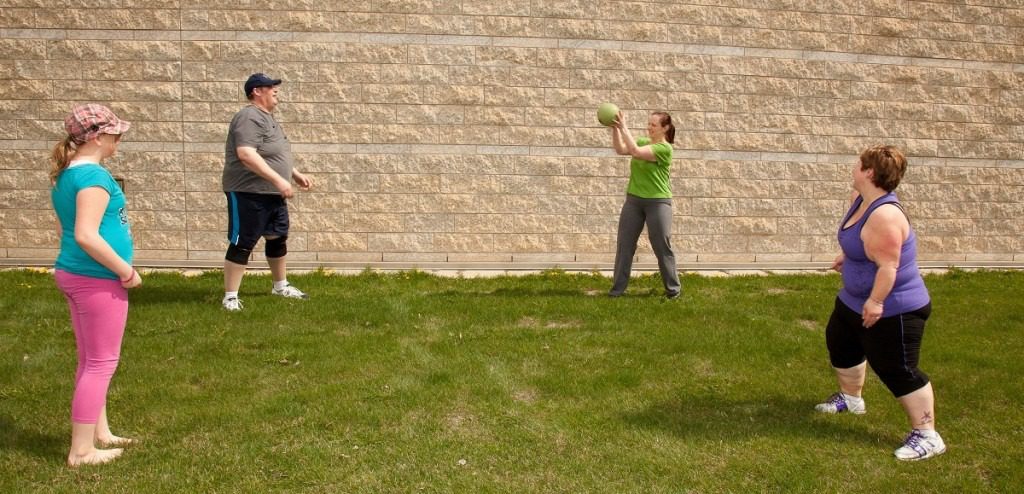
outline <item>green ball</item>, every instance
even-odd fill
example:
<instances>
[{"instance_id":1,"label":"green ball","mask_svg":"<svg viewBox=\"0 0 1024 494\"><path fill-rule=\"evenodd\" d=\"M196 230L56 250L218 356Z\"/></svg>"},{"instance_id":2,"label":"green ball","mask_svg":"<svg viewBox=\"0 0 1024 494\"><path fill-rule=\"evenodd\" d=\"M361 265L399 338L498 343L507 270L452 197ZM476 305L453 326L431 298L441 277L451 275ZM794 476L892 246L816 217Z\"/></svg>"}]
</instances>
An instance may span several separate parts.
<instances>
[{"instance_id":1,"label":"green ball","mask_svg":"<svg viewBox=\"0 0 1024 494\"><path fill-rule=\"evenodd\" d=\"M597 111L597 116L598 120L602 125L609 126L613 124L616 117L619 112L619 108L615 104L606 102L600 105Z\"/></svg>"}]
</instances>

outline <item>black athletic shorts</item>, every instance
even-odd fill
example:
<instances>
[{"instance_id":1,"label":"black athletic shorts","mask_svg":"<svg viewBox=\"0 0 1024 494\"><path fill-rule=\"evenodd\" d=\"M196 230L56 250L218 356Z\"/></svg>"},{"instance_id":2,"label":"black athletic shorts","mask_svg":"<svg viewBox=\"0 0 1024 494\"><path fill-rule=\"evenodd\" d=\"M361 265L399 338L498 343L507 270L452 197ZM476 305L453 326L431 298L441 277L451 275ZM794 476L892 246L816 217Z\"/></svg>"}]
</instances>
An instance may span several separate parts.
<instances>
[{"instance_id":1,"label":"black athletic shorts","mask_svg":"<svg viewBox=\"0 0 1024 494\"><path fill-rule=\"evenodd\" d=\"M850 309L837 296L834 309L826 329L826 342L833 368L845 369L857 366L866 359L868 363L894 396L901 397L926 385L930 379L918 367L921 346L926 321L931 313L931 303L913 311L882 318L870 328L864 328L861 313Z\"/></svg>"},{"instance_id":2,"label":"black athletic shorts","mask_svg":"<svg viewBox=\"0 0 1024 494\"><path fill-rule=\"evenodd\" d=\"M226 192L228 207L228 241L240 248L252 250L262 236L287 236L289 229L289 218L286 200L281 195L271 194L260 194L240 192Z\"/></svg>"}]
</instances>

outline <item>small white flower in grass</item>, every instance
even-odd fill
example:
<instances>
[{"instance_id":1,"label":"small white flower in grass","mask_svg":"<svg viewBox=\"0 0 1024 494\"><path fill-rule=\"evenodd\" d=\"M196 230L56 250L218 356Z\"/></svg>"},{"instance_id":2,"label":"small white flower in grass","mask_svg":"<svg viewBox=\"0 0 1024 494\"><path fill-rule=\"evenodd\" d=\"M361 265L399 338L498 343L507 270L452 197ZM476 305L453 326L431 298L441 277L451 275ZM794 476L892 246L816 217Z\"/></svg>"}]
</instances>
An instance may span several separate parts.
<instances>
[{"instance_id":1,"label":"small white flower in grass","mask_svg":"<svg viewBox=\"0 0 1024 494\"><path fill-rule=\"evenodd\" d=\"M465 459L459 459L458 462L457 462L459 466L464 466L467 464L467 460Z\"/></svg>"}]
</instances>

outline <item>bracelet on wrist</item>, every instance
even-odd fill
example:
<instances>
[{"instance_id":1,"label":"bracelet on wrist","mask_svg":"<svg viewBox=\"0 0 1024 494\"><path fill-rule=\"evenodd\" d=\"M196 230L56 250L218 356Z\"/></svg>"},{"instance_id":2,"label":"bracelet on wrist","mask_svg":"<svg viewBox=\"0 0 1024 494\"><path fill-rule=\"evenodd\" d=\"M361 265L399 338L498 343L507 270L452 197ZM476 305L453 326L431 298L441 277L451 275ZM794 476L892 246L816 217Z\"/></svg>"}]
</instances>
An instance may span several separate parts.
<instances>
[{"instance_id":1,"label":"bracelet on wrist","mask_svg":"<svg viewBox=\"0 0 1024 494\"><path fill-rule=\"evenodd\" d=\"M137 273L135 269L133 268L132 272L128 278L124 279L120 279L121 284L122 283L126 283L132 281L135 277Z\"/></svg>"}]
</instances>

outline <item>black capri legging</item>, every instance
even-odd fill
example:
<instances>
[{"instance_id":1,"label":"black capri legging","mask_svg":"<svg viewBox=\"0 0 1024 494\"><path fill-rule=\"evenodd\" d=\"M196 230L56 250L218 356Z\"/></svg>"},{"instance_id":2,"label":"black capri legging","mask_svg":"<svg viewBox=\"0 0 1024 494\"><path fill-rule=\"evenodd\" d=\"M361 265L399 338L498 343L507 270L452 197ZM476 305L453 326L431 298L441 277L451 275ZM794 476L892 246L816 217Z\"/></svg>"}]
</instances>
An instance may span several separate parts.
<instances>
[{"instance_id":1,"label":"black capri legging","mask_svg":"<svg viewBox=\"0 0 1024 494\"><path fill-rule=\"evenodd\" d=\"M862 314L849 308L837 296L834 309L826 329L826 342L832 366L839 369L847 369L861 364L865 359L889 390L898 398L924 387L929 381L928 376L917 368L925 324L931 312L931 303L913 311L883 318L870 328L863 327Z\"/></svg>"}]
</instances>

